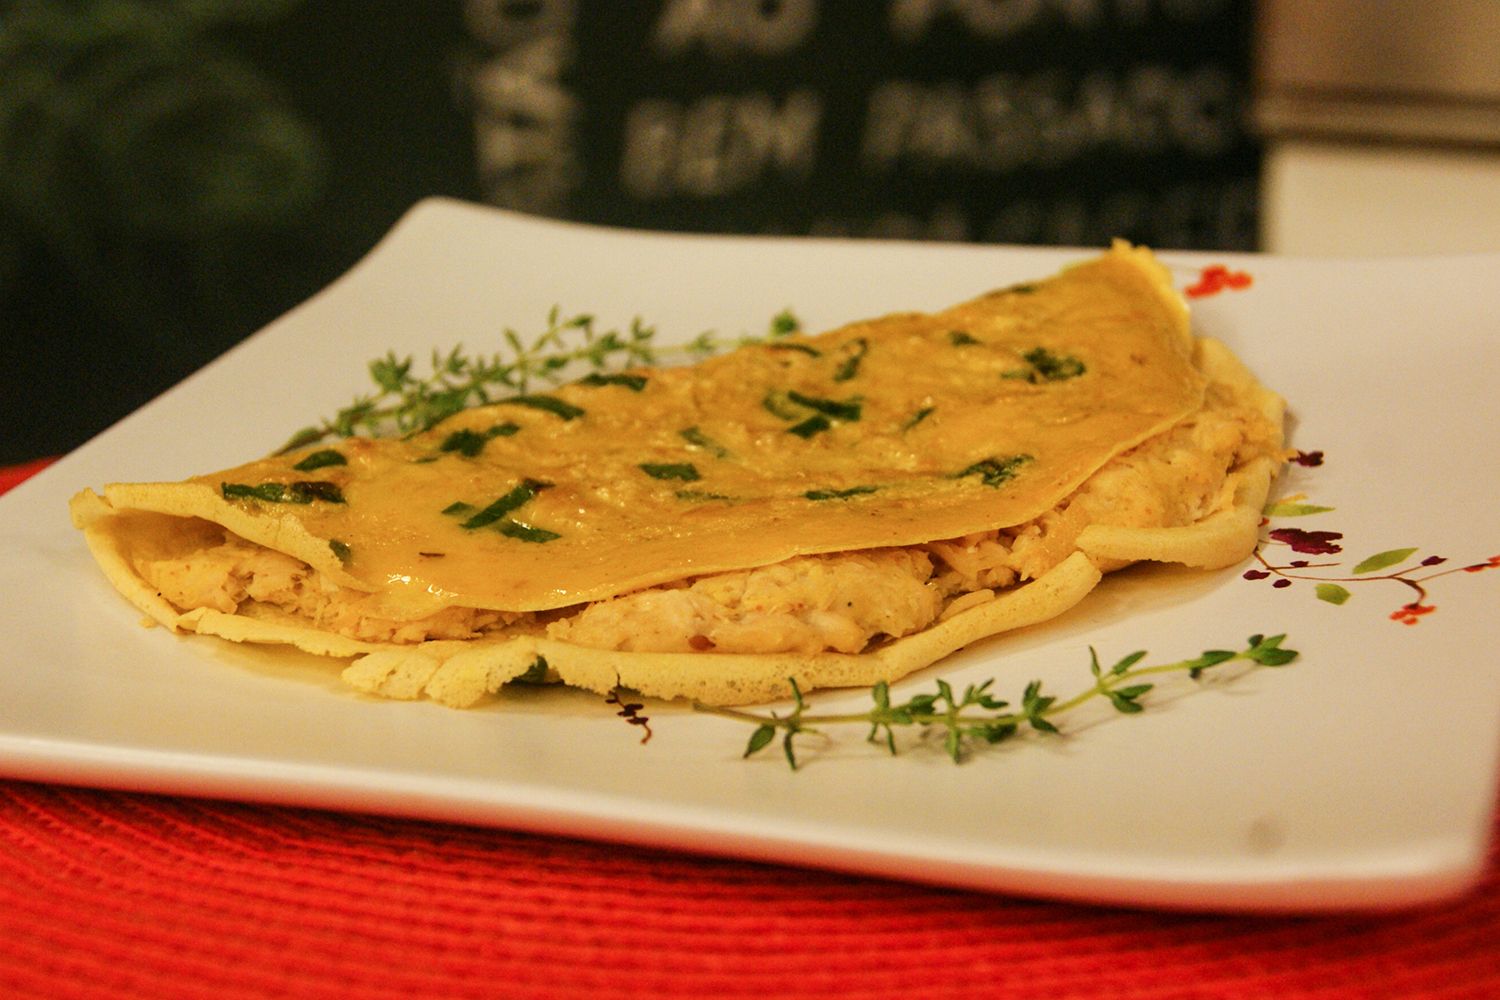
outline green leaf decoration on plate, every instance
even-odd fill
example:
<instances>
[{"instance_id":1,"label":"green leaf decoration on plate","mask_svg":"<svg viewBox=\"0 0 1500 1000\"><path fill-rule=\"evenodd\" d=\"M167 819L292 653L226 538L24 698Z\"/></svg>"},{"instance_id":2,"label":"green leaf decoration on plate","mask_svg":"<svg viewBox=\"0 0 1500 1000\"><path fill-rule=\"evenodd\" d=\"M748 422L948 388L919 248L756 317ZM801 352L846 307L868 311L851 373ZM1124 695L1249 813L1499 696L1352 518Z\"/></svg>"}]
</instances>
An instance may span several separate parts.
<instances>
[{"instance_id":1,"label":"green leaf decoration on plate","mask_svg":"<svg viewBox=\"0 0 1500 1000\"><path fill-rule=\"evenodd\" d=\"M1284 591L1299 583L1312 583L1317 600L1339 607L1350 601L1352 585L1378 583L1383 590L1393 585L1404 589L1407 600L1387 615L1388 619L1410 627L1424 621L1439 608L1431 599L1429 589L1435 580L1457 574L1473 574L1500 568L1500 555L1453 566L1447 556L1433 553L1411 562L1420 550L1414 546L1381 550L1349 568L1341 561L1312 561L1300 557L1281 562L1272 555L1276 546L1285 546L1301 556L1339 556L1344 550L1343 533L1329 530L1316 531L1290 527L1276 527L1266 529L1252 556L1257 564L1241 572L1243 580L1269 582L1270 587ZM1329 512L1336 508L1306 502L1305 494L1296 494L1265 505L1262 512L1266 519L1296 517ZM1323 465L1323 451L1298 452L1292 461L1303 466L1314 467Z\"/></svg>"},{"instance_id":2,"label":"green leaf decoration on plate","mask_svg":"<svg viewBox=\"0 0 1500 1000\"><path fill-rule=\"evenodd\" d=\"M1368 557L1356 565L1351 572L1356 575L1368 574L1397 564L1405 560L1418 550L1414 547L1387 550Z\"/></svg>"},{"instance_id":3,"label":"green leaf decoration on plate","mask_svg":"<svg viewBox=\"0 0 1500 1000\"><path fill-rule=\"evenodd\" d=\"M1334 605L1342 605L1350 598L1351 594L1347 589L1337 583L1321 583L1316 586L1315 592L1318 599Z\"/></svg>"},{"instance_id":4,"label":"green leaf decoration on plate","mask_svg":"<svg viewBox=\"0 0 1500 1000\"><path fill-rule=\"evenodd\" d=\"M1267 517L1292 517L1305 516L1333 511L1333 507L1294 502L1283 501L1268 505L1263 512Z\"/></svg>"}]
</instances>

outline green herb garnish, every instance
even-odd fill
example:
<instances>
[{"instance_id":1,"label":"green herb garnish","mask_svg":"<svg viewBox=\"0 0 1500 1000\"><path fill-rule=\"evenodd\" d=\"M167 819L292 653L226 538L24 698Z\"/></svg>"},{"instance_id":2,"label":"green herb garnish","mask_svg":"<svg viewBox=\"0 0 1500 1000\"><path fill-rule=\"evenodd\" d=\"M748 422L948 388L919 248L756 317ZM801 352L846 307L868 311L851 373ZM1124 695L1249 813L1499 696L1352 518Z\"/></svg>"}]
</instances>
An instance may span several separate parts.
<instances>
[{"instance_id":1,"label":"green herb garnish","mask_svg":"<svg viewBox=\"0 0 1500 1000\"><path fill-rule=\"evenodd\" d=\"M792 402L835 419L846 421L857 421L861 419L862 407L862 397L852 397L846 400L838 400L809 396L796 391L788 391L785 396Z\"/></svg>"},{"instance_id":2,"label":"green herb garnish","mask_svg":"<svg viewBox=\"0 0 1500 1000\"><path fill-rule=\"evenodd\" d=\"M221 482L221 494L225 500L237 500L246 499L270 502L286 502L287 489L284 484L272 482L255 485Z\"/></svg>"},{"instance_id":3,"label":"green herb garnish","mask_svg":"<svg viewBox=\"0 0 1500 1000\"><path fill-rule=\"evenodd\" d=\"M948 337L951 345L956 346L961 346L976 345L982 343L965 330L949 330Z\"/></svg>"},{"instance_id":4,"label":"green herb garnish","mask_svg":"<svg viewBox=\"0 0 1500 1000\"><path fill-rule=\"evenodd\" d=\"M861 336L845 344L841 350L846 354L832 377L833 382L842 382L852 380L858 373L859 368L868 350L868 341Z\"/></svg>"},{"instance_id":5,"label":"green herb garnish","mask_svg":"<svg viewBox=\"0 0 1500 1000\"><path fill-rule=\"evenodd\" d=\"M815 358L822 356L822 352L805 343L795 342L773 342L766 345L767 349L787 351L796 351Z\"/></svg>"},{"instance_id":6,"label":"green herb garnish","mask_svg":"<svg viewBox=\"0 0 1500 1000\"><path fill-rule=\"evenodd\" d=\"M788 432L805 439L810 438L817 434L830 429L832 425L831 421L825 415L817 414L789 428Z\"/></svg>"},{"instance_id":7,"label":"green herb garnish","mask_svg":"<svg viewBox=\"0 0 1500 1000\"><path fill-rule=\"evenodd\" d=\"M458 452L467 457L474 457L478 455L488 441L488 437L469 429L463 429L449 434L442 442L439 450L443 452Z\"/></svg>"},{"instance_id":8,"label":"green herb garnish","mask_svg":"<svg viewBox=\"0 0 1500 1000\"><path fill-rule=\"evenodd\" d=\"M353 555L350 546L346 543L337 539L329 539L328 544L329 548L341 563L347 564Z\"/></svg>"},{"instance_id":9,"label":"green herb garnish","mask_svg":"<svg viewBox=\"0 0 1500 1000\"><path fill-rule=\"evenodd\" d=\"M440 445L439 450L446 453L457 452L467 457L476 457L490 440L497 437L512 436L520 430L520 425L508 421L492 426L483 432L479 432L469 429L462 429L449 434Z\"/></svg>"},{"instance_id":10,"label":"green herb garnish","mask_svg":"<svg viewBox=\"0 0 1500 1000\"><path fill-rule=\"evenodd\" d=\"M340 489L336 484L325 481L298 481L290 483L264 482L257 485L221 483L221 495L227 500L254 500L273 503L308 504L317 501L332 503L345 503L344 498Z\"/></svg>"},{"instance_id":11,"label":"green herb garnish","mask_svg":"<svg viewBox=\"0 0 1500 1000\"><path fill-rule=\"evenodd\" d=\"M694 426L679 431L679 436L690 445L704 449L717 458L726 458L730 456L729 450L703 433L698 427Z\"/></svg>"},{"instance_id":12,"label":"green herb garnish","mask_svg":"<svg viewBox=\"0 0 1500 1000\"><path fill-rule=\"evenodd\" d=\"M1086 371L1086 367L1082 361L1072 355L1058 356L1041 347L1036 347L1022 355L1023 359L1028 362L1029 367L1024 369L1016 369L1003 373L1003 378L1022 379L1034 384L1067 380L1081 375Z\"/></svg>"},{"instance_id":13,"label":"green herb garnish","mask_svg":"<svg viewBox=\"0 0 1500 1000\"><path fill-rule=\"evenodd\" d=\"M772 390L762 400L762 407L775 416L783 420L799 420L803 415L802 411L791 404L787 393L783 390Z\"/></svg>"},{"instance_id":14,"label":"green herb garnish","mask_svg":"<svg viewBox=\"0 0 1500 1000\"><path fill-rule=\"evenodd\" d=\"M1022 454L1001 459L992 457L978 461L960 472L953 474L952 478L959 479L976 475L980 477L984 485L996 488L1014 478L1020 467L1033 460L1033 456Z\"/></svg>"},{"instance_id":15,"label":"green herb garnish","mask_svg":"<svg viewBox=\"0 0 1500 1000\"><path fill-rule=\"evenodd\" d=\"M621 386L635 392L641 392L649 381L645 376L627 373L614 373L610 374L592 373L579 380L579 384L592 387L613 386Z\"/></svg>"},{"instance_id":16,"label":"green herb garnish","mask_svg":"<svg viewBox=\"0 0 1500 1000\"><path fill-rule=\"evenodd\" d=\"M347 464L347 458L341 453L332 449L324 449L309 454L292 467L296 470L305 472L331 466L341 466Z\"/></svg>"},{"instance_id":17,"label":"green herb garnish","mask_svg":"<svg viewBox=\"0 0 1500 1000\"><path fill-rule=\"evenodd\" d=\"M856 496L872 494L878 491L879 487L873 486L857 486L843 489L816 489L805 492L804 497L809 500L820 501L834 499L845 499Z\"/></svg>"},{"instance_id":18,"label":"green herb garnish","mask_svg":"<svg viewBox=\"0 0 1500 1000\"><path fill-rule=\"evenodd\" d=\"M461 347L431 354L431 373L423 377L415 373L413 356L398 357L393 351L369 363L368 370L377 391L359 397L333 417L296 433L280 451L287 452L333 437L406 435L426 430L463 409L496 402L496 394L526 393L535 381L562 384L581 365L601 372L610 367L652 367L681 356L693 361L742 346L770 342L798 331L800 324L788 310L775 315L764 334L723 337L712 331L704 332L683 346L656 346L656 329L635 318L626 331L597 331L593 316L585 314L564 317L556 306L548 313L545 329L527 343L511 328L501 333L509 351L488 356L467 354Z\"/></svg>"},{"instance_id":19,"label":"green herb garnish","mask_svg":"<svg viewBox=\"0 0 1500 1000\"><path fill-rule=\"evenodd\" d=\"M832 427L832 420L857 421L862 417L862 397L856 396L843 401L811 396L795 391L774 390L766 395L762 402L763 407L780 419L801 421L789 428L788 432L800 437L809 438ZM813 410L813 415L807 416L806 410Z\"/></svg>"},{"instance_id":20,"label":"green herb garnish","mask_svg":"<svg viewBox=\"0 0 1500 1000\"><path fill-rule=\"evenodd\" d=\"M497 526L500 533L508 537L531 543L546 543L561 537L558 533L522 522L511 520L504 520Z\"/></svg>"},{"instance_id":21,"label":"green herb garnish","mask_svg":"<svg viewBox=\"0 0 1500 1000\"><path fill-rule=\"evenodd\" d=\"M677 499L688 501L725 501L733 499L723 494L694 490L678 490L675 494Z\"/></svg>"},{"instance_id":22,"label":"green herb garnish","mask_svg":"<svg viewBox=\"0 0 1500 1000\"><path fill-rule=\"evenodd\" d=\"M701 477L697 469L691 463L642 463L638 467L650 477L660 480L674 480L688 482L698 481Z\"/></svg>"},{"instance_id":23,"label":"green herb garnish","mask_svg":"<svg viewBox=\"0 0 1500 1000\"><path fill-rule=\"evenodd\" d=\"M770 745L780 734L783 755L793 769L798 768L797 738L822 732L815 727L852 724L868 727L867 741L883 745L892 756L898 752L895 729L913 727L919 731L941 733L944 753L956 763L962 762L974 749L1008 740L1027 729L1040 734L1058 734L1055 719L1097 698L1106 699L1119 714L1139 714L1147 707L1141 700L1156 684L1140 682L1143 677L1181 673L1196 681L1209 671L1238 661L1256 667L1280 667L1292 662L1299 653L1280 646L1286 636L1252 635L1241 650L1207 650L1195 658L1139 668L1146 651L1132 652L1107 669L1101 667L1094 649L1090 649L1091 686L1064 700L1044 693L1041 681L1033 680L1026 686L1016 707L990 693L994 680L966 686L960 694L945 680L938 679L935 692L918 694L900 703L892 703L888 683L879 681L871 690L873 707L861 713L812 715L795 679L787 679L794 705L790 713L783 715L696 704L694 709L755 725L742 756L749 757Z\"/></svg>"},{"instance_id":24,"label":"green herb garnish","mask_svg":"<svg viewBox=\"0 0 1500 1000\"><path fill-rule=\"evenodd\" d=\"M532 684L541 684L546 682L549 666L545 657L538 655L524 673L514 678L513 683Z\"/></svg>"},{"instance_id":25,"label":"green herb garnish","mask_svg":"<svg viewBox=\"0 0 1500 1000\"><path fill-rule=\"evenodd\" d=\"M566 421L570 421L584 415L586 410L553 396L544 395L521 395L499 400L497 402L523 406L551 413Z\"/></svg>"},{"instance_id":26,"label":"green herb garnish","mask_svg":"<svg viewBox=\"0 0 1500 1000\"><path fill-rule=\"evenodd\" d=\"M463 528L471 530L487 526L494 523L514 511L531 502L541 491L551 487L553 483L531 479L525 479L511 490L474 514L461 524Z\"/></svg>"},{"instance_id":27,"label":"green herb garnish","mask_svg":"<svg viewBox=\"0 0 1500 1000\"><path fill-rule=\"evenodd\" d=\"M935 407L931 406L927 406L920 409L901 426L902 431L909 430L922 422L934 412Z\"/></svg>"},{"instance_id":28,"label":"green herb garnish","mask_svg":"<svg viewBox=\"0 0 1500 1000\"><path fill-rule=\"evenodd\" d=\"M770 322L768 336L772 338L787 336L796 332L801 328L800 320L788 309L783 309L774 316Z\"/></svg>"},{"instance_id":29,"label":"green herb garnish","mask_svg":"<svg viewBox=\"0 0 1500 1000\"><path fill-rule=\"evenodd\" d=\"M345 500L339 487L332 482L322 481L299 481L288 484L293 503L310 503L314 501L343 504Z\"/></svg>"}]
</instances>

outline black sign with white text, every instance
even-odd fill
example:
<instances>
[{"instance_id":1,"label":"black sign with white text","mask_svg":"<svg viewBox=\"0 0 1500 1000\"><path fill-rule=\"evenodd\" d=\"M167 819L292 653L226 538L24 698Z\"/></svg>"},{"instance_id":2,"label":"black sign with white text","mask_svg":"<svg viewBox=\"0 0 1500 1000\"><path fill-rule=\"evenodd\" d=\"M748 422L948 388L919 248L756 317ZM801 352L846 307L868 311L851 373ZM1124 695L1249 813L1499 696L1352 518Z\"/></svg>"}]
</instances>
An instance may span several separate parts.
<instances>
[{"instance_id":1,"label":"black sign with white text","mask_svg":"<svg viewBox=\"0 0 1500 1000\"><path fill-rule=\"evenodd\" d=\"M1258 151L1243 125L1249 74L1250 5L1244 0L895 0L861 3L826 0L658 0L633 3L472 0L466 19L479 53L469 78L475 114L477 169L485 199L509 207L595 222L672 230L870 235L994 242L1096 244L1121 235L1162 247L1244 249L1254 246Z\"/></svg>"}]
</instances>

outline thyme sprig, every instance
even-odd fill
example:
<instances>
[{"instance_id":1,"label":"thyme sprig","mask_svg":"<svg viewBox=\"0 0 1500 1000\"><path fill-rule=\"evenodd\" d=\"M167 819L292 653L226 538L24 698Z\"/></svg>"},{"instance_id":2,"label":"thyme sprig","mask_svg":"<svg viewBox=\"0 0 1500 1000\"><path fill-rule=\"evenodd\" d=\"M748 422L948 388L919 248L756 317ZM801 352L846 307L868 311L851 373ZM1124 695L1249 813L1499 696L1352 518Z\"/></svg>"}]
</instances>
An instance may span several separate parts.
<instances>
[{"instance_id":1,"label":"thyme sprig","mask_svg":"<svg viewBox=\"0 0 1500 1000\"><path fill-rule=\"evenodd\" d=\"M868 727L867 741L884 745L890 754L897 754L896 729L910 727L941 733L944 751L956 763L962 762L976 747L1004 742L1026 729L1047 735L1061 732L1054 720L1095 699L1105 698L1119 714L1138 714L1146 708L1141 699L1156 686L1142 678L1170 674L1185 674L1194 680L1234 662L1247 662L1256 667L1281 667L1293 661L1299 652L1281 647L1286 635L1251 635L1241 650L1209 649L1192 658L1151 666L1136 666L1147 655L1145 650L1133 652L1105 669L1090 646L1091 685L1064 700L1044 692L1041 681L1033 680L1026 687L1017 706L992 695L993 679L966 686L961 693L943 679L936 680L936 689L893 704L887 682L878 682L871 690L873 707L864 712L813 714L794 678L789 680L793 701L792 711L783 715L695 704L697 710L756 725L742 756L749 757L771 745L779 735L783 754L791 769L798 768L797 740L810 735L824 735L819 727L856 724Z\"/></svg>"},{"instance_id":2,"label":"thyme sprig","mask_svg":"<svg viewBox=\"0 0 1500 1000\"><path fill-rule=\"evenodd\" d=\"M459 345L446 352L432 351L428 375L416 373L414 356L399 357L393 350L367 365L377 391L360 396L332 417L298 431L280 450L279 454L335 437L406 435L426 430L461 410L526 394L537 381L555 385L574 378L580 367L598 373L632 367L653 367L676 361L694 361L743 346L777 340L800 330L800 323L788 309L776 314L763 334L722 335L708 330L682 345L659 345L656 328L635 317L627 330L598 330L591 314L564 315L555 305L548 313L543 331L528 340L509 327L501 331L507 349L490 355L469 354Z\"/></svg>"}]
</instances>

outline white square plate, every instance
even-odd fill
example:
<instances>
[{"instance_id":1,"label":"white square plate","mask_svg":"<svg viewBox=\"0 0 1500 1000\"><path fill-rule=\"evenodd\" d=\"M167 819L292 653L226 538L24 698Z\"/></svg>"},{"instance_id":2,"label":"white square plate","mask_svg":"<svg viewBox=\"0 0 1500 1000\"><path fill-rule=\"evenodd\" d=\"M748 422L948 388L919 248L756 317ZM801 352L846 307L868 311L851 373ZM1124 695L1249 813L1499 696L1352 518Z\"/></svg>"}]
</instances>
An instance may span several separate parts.
<instances>
[{"instance_id":1,"label":"white square plate","mask_svg":"<svg viewBox=\"0 0 1500 1000\"><path fill-rule=\"evenodd\" d=\"M995 694L1014 700L1033 677L1061 695L1089 686L1088 647L1108 663L1139 648L1161 663L1241 644L1250 633L1285 633L1299 660L1222 683L1162 685L1142 715L1089 714L1058 737L1023 736L953 764L929 741L890 758L857 729L807 741L796 773L774 750L741 761L749 726L671 705L647 704L651 741L599 697L561 690L516 690L470 712L364 698L345 689L328 661L147 629L95 568L65 511L72 492L114 480L174 479L254 458L366 389L364 363L392 348L425 359L433 347L499 350L502 328L537 329L552 306L595 313L603 329L641 316L668 338L757 331L788 305L811 331L887 311L937 308L1004 284L1045 276L1084 253L1063 250L660 235L599 230L438 200L419 205L350 275L0 501L0 623L0 773L24 778L394 813L640 843L1057 898L1190 908L1318 910L1412 905L1458 894L1481 874L1495 804L1500 678L1492 648L1500 571L1466 570L1500 553L1496 429L1500 424L1500 333L1491 306L1500 257L1340 261L1164 254L1184 287L1210 262L1250 272L1252 287L1195 300L1195 326L1224 340L1292 404L1292 445L1325 461L1291 466L1276 491L1330 511L1271 519L1267 528L1337 533L1338 552L1304 556L1268 540L1257 563L1207 574L1153 566L1122 571L1062 619L978 645L895 687L897 695L996 677ZM865 694L813 695L817 708L858 708ZM1366 557L1411 548L1391 567L1361 568ZM1435 608L1403 623L1403 604Z\"/></svg>"}]
</instances>

